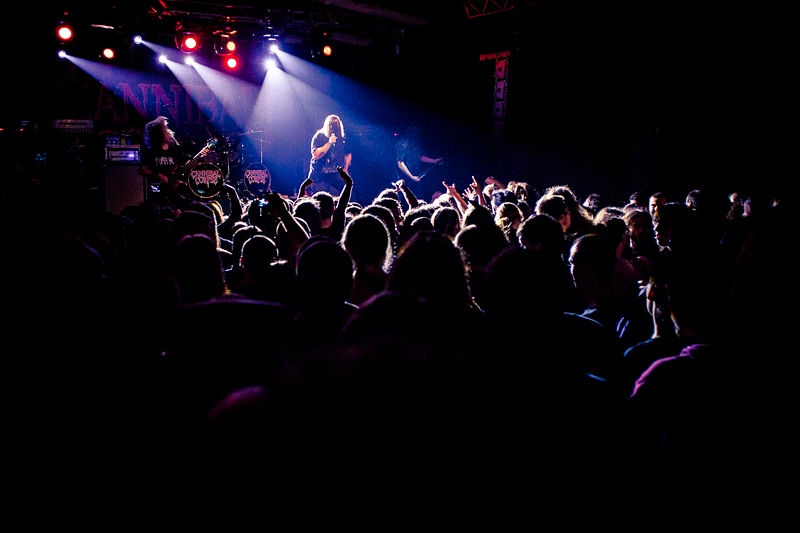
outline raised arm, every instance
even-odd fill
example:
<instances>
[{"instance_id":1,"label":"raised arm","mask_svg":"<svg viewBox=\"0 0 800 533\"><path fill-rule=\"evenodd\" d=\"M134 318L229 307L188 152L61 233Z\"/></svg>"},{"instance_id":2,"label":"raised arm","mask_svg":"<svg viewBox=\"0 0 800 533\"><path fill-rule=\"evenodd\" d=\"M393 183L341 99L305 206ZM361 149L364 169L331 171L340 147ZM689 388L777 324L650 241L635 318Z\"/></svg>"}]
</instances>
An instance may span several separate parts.
<instances>
[{"instance_id":1,"label":"raised arm","mask_svg":"<svg viewBox=\"0 0 800 533\"><path fill-rule=\"evenodd\" d=\"M417 198L414 194L408 187L403 179L401 179L393 183L397 191L401 193L405 199L410 209L418 206L419 202Z\"/></svg>"},{"instance_id":2,"label":"raised arm","mask_svg":"<svg viewBox=\"0 0 800 533\"><path fill-rule=\"evenodd\" d=\"M309 238L309 234L288 209L286 204L280 194L273 192L269 192L264 196L268 202L267 207L268 213L276 217L283 223L287 233L287 238L290 248L289 252L292 257L296 256L302 244Z\"/></svg>"},{"instance_id":3,"label":"raised arm","mask_svg":"<svg viewBox=\"0 0 800 533\"><path fill-rule=\"evenodd\" d=\"M298 193L297 197L300 198L307 196L306 192L308 187L309 187L315 182L309 177L308 176L301 184Z\"/></svg>"},{"instance_id":4,"label":"raised arm","mask_svg":"<svg viewBox=\"0 0 800 533\"><path fill-rule=\"evenodd\" d=\"M466 212L468 207L468 203L458 191L454 184L448 184L444 181L442 182L446 189L448 194L455 200L462 218Z\"/></svg>"},{"instance_id":5,"label":"raised arm","mask_svg":"<svg viewBox=\"0 0 800 533\"><path fill-rule=\"evenodd\" d=\"M476 176L472 176L472 183L469 185L476 194L479 204L488 207L485 195L484 196L482 188L475 177Z\"/></svg>"},{"instance_id":6,"label":"raised arm","mask_svg":"<svg viewBox=\"0 0 800 533\"><path fill-rule=\"evenodd\" d=\"M232 234L234 224L239 221L242 220L244 212L243 205L235 187L226 182L223 186L222 190L225 192L230 200L231 206L231 213L227 218L218 225L218 230L220 234L225 236L229 239Z\"/></svg>"},{"instance_id":7,"label":"raised arm","mask_svg":"<svg viewBox=\"0 0 800 533\"><path fill-rule=\"evenodd\" d=\"M334 211L333 218L336 219L340 216L344 221L347 205L349 204L352 194L353 186L353 182L352 178L346 170L341 167L337 167L337 170L344 183L344 187L340 194Z\"/></svg>"}]
</instances>

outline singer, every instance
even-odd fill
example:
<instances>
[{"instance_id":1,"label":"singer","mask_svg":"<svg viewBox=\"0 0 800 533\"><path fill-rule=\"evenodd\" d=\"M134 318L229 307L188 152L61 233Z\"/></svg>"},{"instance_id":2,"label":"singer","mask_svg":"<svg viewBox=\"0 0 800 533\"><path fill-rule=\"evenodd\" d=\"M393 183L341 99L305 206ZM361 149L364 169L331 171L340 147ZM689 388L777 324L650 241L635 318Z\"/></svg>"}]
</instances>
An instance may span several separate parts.
<instances>
[{"instance_id":1,"label":"singer","mask_svg":"<svg viewBox=\"0 0 800 533\"><path fill-rule=\"evenodd\" d=\"M337 170L338 165L342 167L345 172L349 174L352 160L352 153L347 146L344 126L339 116L331 114L326 117L321 128L314 133L311 142L311 157L308 178L312 182L306 190L307 196L323 190L335 196L341 193L342 181Z\"/></svg>"}]
</instances>

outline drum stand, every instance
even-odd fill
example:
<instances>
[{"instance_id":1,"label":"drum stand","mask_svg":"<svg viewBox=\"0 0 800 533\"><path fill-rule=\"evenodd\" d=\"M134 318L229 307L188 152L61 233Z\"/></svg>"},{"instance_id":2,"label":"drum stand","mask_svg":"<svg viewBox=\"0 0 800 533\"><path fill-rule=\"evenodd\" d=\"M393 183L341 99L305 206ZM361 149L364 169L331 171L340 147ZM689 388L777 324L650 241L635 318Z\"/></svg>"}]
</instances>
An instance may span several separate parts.
<instances>
[{"instance_id":1,"label":"drum stand","mask_svg":"<svg viewBox=\"0 0 800 533\"><path fill-rule=\"evenodd\" d=\"M256 138L258 139L254 139L259 141L259 163L263 164L263 146L264 140L261 138ZM263 133L260 131L253 131L249 133Z\"/></svg>"},{"instance_id":2,"label":"drum stand","mask_svg":"<svg viewBox=\"0 0 800 533\"><path fill-rule=\"evenodd\" d=\"M252 192L247 186L243 178L238 185L237 190L239 189L240 195L249 197L250 199L254 199L256 197L257 193ZM263 145L265 141L261 138L252 138L253 141L259 141L259 164L263 167ZM251 130L240 135L247 136L254 134L260 134L264 132L261 130ZM242 162L243 166L246 172L254 162L244 166L244 159Z\"/></svg>"}]
</instances>

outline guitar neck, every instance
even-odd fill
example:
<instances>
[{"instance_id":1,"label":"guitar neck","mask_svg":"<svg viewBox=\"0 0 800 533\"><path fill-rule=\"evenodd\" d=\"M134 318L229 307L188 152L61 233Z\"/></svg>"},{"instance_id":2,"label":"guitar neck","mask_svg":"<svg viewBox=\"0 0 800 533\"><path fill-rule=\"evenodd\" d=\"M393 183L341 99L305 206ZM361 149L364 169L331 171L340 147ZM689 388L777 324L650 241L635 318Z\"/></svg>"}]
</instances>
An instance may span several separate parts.
<instances>
[{"instance_id":1,"label":"guitar neck","mask_svg":"<svg viewBox=\"0 0 800 533\"><path fill-rule=\"evenodd\" d=\"M206 151L212 146L208 145L204 148L194 156L186 163L178 168L178 174L183 174L188 171L195 166L200 163L199 159L206 153Z\"/></svg>"}]
</instances>

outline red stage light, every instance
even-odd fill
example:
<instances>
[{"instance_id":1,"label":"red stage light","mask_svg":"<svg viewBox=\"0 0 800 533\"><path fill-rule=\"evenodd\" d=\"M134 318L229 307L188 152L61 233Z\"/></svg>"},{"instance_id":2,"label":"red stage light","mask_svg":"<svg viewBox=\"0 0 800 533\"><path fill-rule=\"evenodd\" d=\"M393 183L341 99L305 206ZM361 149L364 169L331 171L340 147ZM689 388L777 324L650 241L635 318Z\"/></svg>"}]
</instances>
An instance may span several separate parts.
<instances>
[{"instance_id":1,"label":"red stage light","mask_svg":"<svg viewBox=\"0 0 800 533\"><path fill-rule=\"evenodd\" d=\"M233 70L237 68L238 66L238 61L236 57L230 56L225 59L224 64L229 70Z\"/></svg>"},{"instance_id":2,"label":"red stage light","mask_svg":"<svg viewBox=\"0 0 800 533\"><path fill-rule=\"evenodd\" d=\"M60 25L57 29L57 34L58 38L62 41L68 41L72 39L73 35L73 31L69 26L65 25Z\"/></svg>"},{"instance_id":3,"label":"red stage light","mask_svg":"<svg viewBox=\"0 0 800 533\"><path fill-rule=\"evenodd\" d=\"M216 33L214 37L214 48L217 55L226 56L235 52L236 48L236 43L234 37L234 31L229 33Z\"/></svg>"},{"instance_id":4,"label":"red stage light","mask_svg":"<svg viewBox=\"0 0 800 533\"><path fill-rule=\"evenodd\" d=\"M183 32L176 35L176 44L180 51L186 53L193 53L200 49L200 41L197 35L193 32Z\"/></svg>"}]
</instances>

